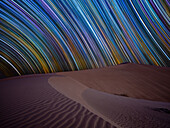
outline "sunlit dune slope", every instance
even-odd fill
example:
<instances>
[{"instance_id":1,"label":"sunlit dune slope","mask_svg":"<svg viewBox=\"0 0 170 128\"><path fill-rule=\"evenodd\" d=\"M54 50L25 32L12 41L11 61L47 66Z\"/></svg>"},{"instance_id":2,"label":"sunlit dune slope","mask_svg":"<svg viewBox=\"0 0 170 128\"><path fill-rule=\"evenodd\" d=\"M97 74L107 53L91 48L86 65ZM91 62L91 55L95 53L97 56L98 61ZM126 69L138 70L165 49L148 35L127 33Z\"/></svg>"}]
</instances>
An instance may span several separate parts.
<instances>
[{"instance_id":1,"label":"sunlit dune slope","mask_svg":"<svg viewBox=\"0 0 170 128\"><path fill-rule=\"evenodd\" d=\"M107 67L103 68L86 70L70 72L65 72L57 73L61 75L69 76L78 81L91 88L113 94L120 95L137 98L158 101L166 101L170 102L170 68L166 67L160 67L148 65L142 65L129 63L127 64L122 64L120 65Z\"/></svg>"}]
</instances>

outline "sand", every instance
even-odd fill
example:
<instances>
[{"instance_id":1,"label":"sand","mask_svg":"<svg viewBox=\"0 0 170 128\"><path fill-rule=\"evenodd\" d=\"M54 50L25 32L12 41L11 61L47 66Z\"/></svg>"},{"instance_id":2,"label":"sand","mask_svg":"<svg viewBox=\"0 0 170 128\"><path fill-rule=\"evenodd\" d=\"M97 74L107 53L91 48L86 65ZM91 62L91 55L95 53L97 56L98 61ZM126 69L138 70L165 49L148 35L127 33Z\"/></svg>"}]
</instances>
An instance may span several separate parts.
<instances>
[{"instance_id":1,"label":"sand","mask_svg":"<svg viewBox=\"0 0 170 128\"><path fill-rule=\"evenodd\" d=\"M86 108L90 111L102 118L106 121L108 122L114 126L115 126L119 128L120 126L115 123L113 122L115 121L111 120L106 116L97 111L86 102L82 96L82 95L88 88L88 87L69 77L64 77L64 76L61 78L54 76L48 79L49 84L59 92L73 100L79 103L84 107Z\"/></svg>"},{"instance_id":2,"label":"sand","mask_svg":"<svg viewBox=\"0 0 170 128\"><path fill-rule=\"evenodd\" d=\"M50 77L49 80L48 80L51 86L64 95L81 104L90 111L107 121L111 124L117 127L130 128L130 127L137 128L135 127L140 127L151 128L149 127L158 128L164 128L169 127L170 117L170 103L162 102L151 101L126 97L114 95L99 91L92 89L91 89L87 87L81 83L72 79L69 77L62 77L62 79L61 79L57 77Z\"/></svg>"},{"instance_id":3,"label":"sand","mask_svg":"<svg viewBox=\"0 0 170 128\"><path fill-rule=\"evenodd\" d=\"M85 70L70 72L61 72L56 74L61 75L68 76L89 87L90 88L105 92L107 93L126 96L141 99L145 99L149 100L158 101L170 102L170 68L168 67L160 67L148 65L145 65L128 63L127 64L123 64L119 65L96 69Z\"/></svg>"},{"instance_id":4,"label":"sand","mask_svg":"<svg viewBox=\"0 0 170 128\"><path fill-rule=\"evenodd\" d=\"M51 75L38 75L36 78L36 75L26 77L21 77L16 79L4 80L0 82L0 127L3 128L92 128L96 127L97 128L101 128L106 127L111 128L115 127L109 123L98 116L91 112L80 104L78 102L74 101L58 92L54 89L48 84L48 80ZM60 75L56 77L61 77Z\"/></svg>"},{"instance_id":5,"label":"sand","mask_svg":"<svg viewBox=\"0 0 170 128\"><path fill-rule=\"evenodd\" d=\"M3 128L57 128L111 128L116 127L129 128L133 127L144 128L169 128L170 116L170 81L169 76L170 72L169 68L164 68L146 65L126 64L116 66L98 69L87 70L72 72L58 73L54 74L28 75L0 80L0 127Z\"/></svg>"},{"instance_id":6,"label":"sand","mask_svg":"<svg viewBox=\"0 0 170 128\"><path fill-rule=\"evenodd\" d=\"M97 111L101 113L107 117L119 126L125 128L167 128L169 127L170 117L170 103L151 101L136 99L127 97L123 97L117 96L102 92L93 89L89 89L82 93L84 100Z\"/></svg>"}]
</instances>

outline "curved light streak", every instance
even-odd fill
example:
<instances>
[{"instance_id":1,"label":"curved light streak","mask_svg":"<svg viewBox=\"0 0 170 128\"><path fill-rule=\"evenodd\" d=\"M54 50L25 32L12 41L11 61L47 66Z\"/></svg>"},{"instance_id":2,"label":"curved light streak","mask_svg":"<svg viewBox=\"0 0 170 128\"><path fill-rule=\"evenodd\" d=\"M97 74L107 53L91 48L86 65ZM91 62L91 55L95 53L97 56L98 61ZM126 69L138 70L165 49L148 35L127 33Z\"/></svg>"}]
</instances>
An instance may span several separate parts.
<instances>
[{"instance_id":1,"label":"curved light streak","mask_svg":"<svg viewBox=\"0 0 170 128\"><path fill-rule=\"evenodd\" d=\"M11 66L19 75L34 73L45 73L62 71L77 70L96 68L119 64L124 62L128 62L161 66L170 66L170 39L169 37L170 33L169 29L170 21L169 5L168 1L159 1L151 0L147 1L139 0L133 1L135 0L100 0L102 1L92 0L89 1L85 0L81 1L77 0L24 0L20 1L16 0L0 0L0 71L3 75L4 70ZM7 62L4 69L4 61ZM10 71L8 75L10 77Z\"/></svg>"},{"instance_id":2,"label":"curved light streak","mask_svg":"<svg viewBox=\"0 0 170 128\"><path fill-rule=\"evenodd\" d=\"M13 64L6 59L2 56L0 54L0 58L4 60L11 66L12 66L12 68L19 74L17 75L22 75L20 73Z\"/></svg>"}]
</instances>

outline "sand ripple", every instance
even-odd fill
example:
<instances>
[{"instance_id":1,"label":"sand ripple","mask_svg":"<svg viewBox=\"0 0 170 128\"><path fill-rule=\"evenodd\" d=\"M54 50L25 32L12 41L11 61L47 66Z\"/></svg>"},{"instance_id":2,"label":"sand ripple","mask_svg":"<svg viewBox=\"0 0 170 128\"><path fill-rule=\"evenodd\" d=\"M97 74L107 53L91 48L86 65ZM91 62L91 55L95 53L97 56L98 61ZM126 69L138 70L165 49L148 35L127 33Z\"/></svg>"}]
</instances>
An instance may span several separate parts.
<instances>
[{"instance_id":1,"label":"sand ripple","mask_svg":"<svg viewBox=\"0 0 170 128\"><path fill-rule=\"evenodd\" d=\"M16 79L1 82L0 97L0 127L3 128L96 128L105 127L112 128L111 124L108 123L104 120L96 115L92 113L80 104L66 97L48 85L48 76L44 77L30 78L25 78L14 80ZM15 83L15 85L12 84Z\"/></svg>"}]
</instances>

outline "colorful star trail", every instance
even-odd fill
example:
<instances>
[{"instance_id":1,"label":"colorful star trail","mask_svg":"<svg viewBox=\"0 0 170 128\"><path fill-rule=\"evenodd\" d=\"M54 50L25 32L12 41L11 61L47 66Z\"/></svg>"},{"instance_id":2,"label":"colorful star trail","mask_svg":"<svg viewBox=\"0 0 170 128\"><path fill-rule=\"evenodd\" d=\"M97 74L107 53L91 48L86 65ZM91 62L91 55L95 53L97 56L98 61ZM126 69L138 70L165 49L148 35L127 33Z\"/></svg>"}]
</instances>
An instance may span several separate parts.
<instances>
[{"instance_id":1,"label":"colorful star trail","mask_svg":"<svg viewBox=\"0 0 170 128\"><path fill-rule=\"evenodd\" d=\"M140 0L78 0L1 0L0 4L0 75L10 76L15 75L20 75L34 73L45 73L63 71L96 68L119 64L125 62L148 64L160 66L170 66L170 33L169 29L170 23L170 12L169 10L170 4L168 0L149 0L151 1Z\"/></svg>"}]
</instances>

